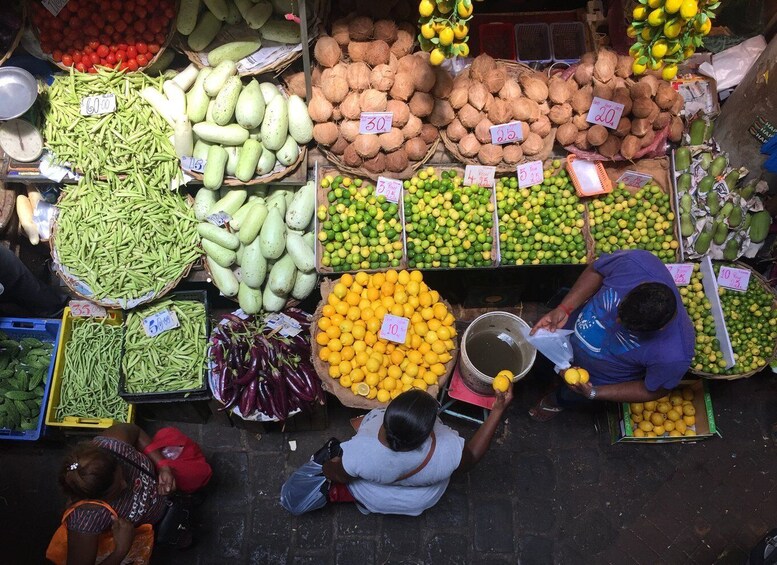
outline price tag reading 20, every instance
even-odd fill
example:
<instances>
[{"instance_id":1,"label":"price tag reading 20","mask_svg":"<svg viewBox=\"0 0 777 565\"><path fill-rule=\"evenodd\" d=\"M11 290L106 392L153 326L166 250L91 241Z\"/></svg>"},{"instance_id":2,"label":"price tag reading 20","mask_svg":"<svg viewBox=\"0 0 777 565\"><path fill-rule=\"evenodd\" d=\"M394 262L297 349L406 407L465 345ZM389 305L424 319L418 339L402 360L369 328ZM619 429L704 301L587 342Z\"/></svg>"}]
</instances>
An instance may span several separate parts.
<instances>
[{"instance_id":1,"label":"price tag reading 20","mask_svg":"<svg viewBox=\"0 0 777 565\"><path fill-rule=\"evenodd\" d=\"M386 133L391 131L393 116L392 112L362 112L360 115L360 121L359 134L373 134Z\"/></svg>"},{"instance_id":2,"label":"price tag reading 20","mask_svg":"<svg viewBox=\"0 0 777 565\"><path fill-rule=\"evenodd\" d=\"M385 314L382 325L379 333L379 337L391 341L398 343L404 343L406 339L406 336L409 324L409 319L404 317L400 317L389 314Z\"/></svg>"},{"instance_id":3,"label":"price tag reading 20","mask_svg":"<svg viewBox=\"0 0 777 565\"><path fill-rule=\"evenodd\" d=\"M595 125L601 125L610 129L616 129L624 109L624 105L604 99L598 97L594 97L586 121Z\"/></svg>"}]
</instances>

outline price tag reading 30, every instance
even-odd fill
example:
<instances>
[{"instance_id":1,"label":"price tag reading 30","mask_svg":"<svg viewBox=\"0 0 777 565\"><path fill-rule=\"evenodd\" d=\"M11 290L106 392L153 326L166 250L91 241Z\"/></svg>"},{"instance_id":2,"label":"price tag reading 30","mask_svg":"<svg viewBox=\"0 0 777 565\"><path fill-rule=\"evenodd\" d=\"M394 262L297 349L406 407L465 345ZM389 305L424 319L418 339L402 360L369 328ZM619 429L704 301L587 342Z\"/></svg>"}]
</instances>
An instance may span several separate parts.
<instances>
[{"instance_id":1,"label":"price tag reading 30","mask_svg":"<svg viewBox=\"0 0 777 565\"><path fill-rule=\"evenodd\" d=\"M542 161L537 160L522 164L517 166L517 172L519 188L524 188L542 184L544 177L543 166Z\"/></svg>"},{"instance_id":2,"label":"price tag reading 30","mask_svg":"<svg viewBox=\"0 0 777 565\"><path fill-rule=\"evenodd\" d=\"M750 270L729 267L725 266L721 266L718 276L717 281L720 286L733 290L744 292L747 290L749 284Z\"/></svg>"},{"instance_id":3,"label":"price tag reading 30","mask_svg":"<svg viewBox=\"0 0 777 565\"><path fill-rule=\"evenodd\" d=\"M164 332L177 327L180 325L176 315L172 310L162 310L143 319L142 324L145 332L148 337L155 337Z\"/></svg>"},{"instance_id":4,"label":"price tag reading 30","mask_svg":"<svg viewBox=\"0 0 777 565\"><path fill-rule=\"evenodd\" d=\"M108 94L88 96L81 99L80 113L85 116L101 115L115 112L116 108L116 99L114 94L110 93Z\"/></svg>"},{"instance_id":5,"label":"price tag reading 30","mask_svg":"<svg viewBox=\"0 0 777 565\"><path fill-rule=\"evenodd\" d=\"M70 308L71 317L105 317L107 314L106 309L101 306L85 300L71 300L68 305Z\"/></svg>"},{"instance_id":6,"label":"price tag reading 30","mask_svg":"<svg viewBox=\"0 0 777 565\"><path fill-rule=\"evenodd\" d=\"M666 267L672 276L676 286L686 286L690 283L693 270L693 264L687 263L677 263L673 264L666 264Z\"/></svg>"},{"instance_id":7,"label":"price tag reading 30","mask_svg":"<svg viewBox=\"0 0 777 565\"><path fill-rule=\"evenodd\" d=\"M360 119L359 134L371 134L386 133L391 131L393 118L393 113L389 112L362 112L360 115Z\"/></svg>"},{"instance_id":8,"label":"price tag reading 30","mask_svg":"<svg viewBox=\"0 0 777 565\"><path fill-rule=\"evenodd\" d=\"M465 173L463 181L464 186L468 186L477 185L483 187L494 187L495 171L495 167L491 166L466 165L465 169Z\"/></svg>"},{"instance_id":9,"label":"price tag reading 30","mask_svg":"<svg viewBox=\"0 0 777 565\"><path fill-rule=\"evenodd\" d=\"M508 144L524 140L523 139L522 125L520 121L515 121L507 123L491 126L490 129L492 144Z\"/></svg>"},{"instance_id":10,"label":"price tag reading 30","mask_svg":"<svg viewBox=\"0 0 777 565\"><path fill-rule=\"evenodd\" d=\"M622 113L624 109L624 105L604 99L598 97L594 97L589 112L588 112L586 121L595 125L601 125L610 129L616 129L620 120Z\"/></svg>"},{"instance_id":11,"label":"price tag reading 30","mask_svg":"<svg viewBox=\"0 0 777 565\"><path fill-rule=\"evenodd\" d=\"M398 203L402 193L403 185L402 181L379 176L378 178L375 195L378 196L384 195L388 202Z\"/></svg>"},{"instance_id":12,"label":"price tag reading 30","mask_svg":"<svg viewBox=\"0 0 777 565\"><path fill-rule=\"evenodd\" d=\"M398 343L404 343L406 339L406 336L409 324L409 319L404 317L400 317L389 314L385 314L382 325L379 333L379 337L391 341Z\"/></svg>"}]
</instances>

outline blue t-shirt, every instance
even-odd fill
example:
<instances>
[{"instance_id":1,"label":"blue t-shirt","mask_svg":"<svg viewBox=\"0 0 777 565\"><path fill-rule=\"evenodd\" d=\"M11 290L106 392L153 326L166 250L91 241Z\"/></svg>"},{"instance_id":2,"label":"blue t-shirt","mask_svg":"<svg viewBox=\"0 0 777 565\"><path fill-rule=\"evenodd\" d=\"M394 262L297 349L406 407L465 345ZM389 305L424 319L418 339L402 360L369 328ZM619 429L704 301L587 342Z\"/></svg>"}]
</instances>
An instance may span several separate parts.
<instances>
[{"instance_id":1,"label":"blue t-shirt","mask_svg":"<svg viewBox=\"0 0 777 565\"><path fill-rule=\"evenodd\" d=\"M574 333L570 336L574 354L574 364L589 370L592 385L601 385L644 379L646 388L650 391L674 388L686 372L694 355L695 334L693 325L683 305L672 276L661 261L649 251L629 250L602 255L594 264L594 268L603 278L602 287L580 310L574 324ZM666 327L654 332L634 334L617 322L617 308L623 298L635 287L645 282L658 282L666 284L674 291L677 302L677 314Z\"/></svg>"}]
</instances>

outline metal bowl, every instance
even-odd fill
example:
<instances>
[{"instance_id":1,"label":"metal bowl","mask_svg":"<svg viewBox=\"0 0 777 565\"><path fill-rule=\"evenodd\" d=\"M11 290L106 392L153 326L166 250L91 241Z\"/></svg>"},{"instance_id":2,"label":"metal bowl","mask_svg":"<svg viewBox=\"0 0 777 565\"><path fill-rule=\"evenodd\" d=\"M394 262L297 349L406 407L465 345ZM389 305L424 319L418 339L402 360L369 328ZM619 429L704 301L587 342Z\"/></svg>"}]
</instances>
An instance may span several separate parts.
<instances>
[{"instance_id":1,"label":"metal bowl","mask_svg":"<svg viewBox=\"0 0 777 565\"><path fill-rule=\"evenodd\" d=\"M7 120L21 116L31 107L37 98L38 90L36 78L25 70L17 67L0 67L0 120Z\"/></svg>"}]
</instances>

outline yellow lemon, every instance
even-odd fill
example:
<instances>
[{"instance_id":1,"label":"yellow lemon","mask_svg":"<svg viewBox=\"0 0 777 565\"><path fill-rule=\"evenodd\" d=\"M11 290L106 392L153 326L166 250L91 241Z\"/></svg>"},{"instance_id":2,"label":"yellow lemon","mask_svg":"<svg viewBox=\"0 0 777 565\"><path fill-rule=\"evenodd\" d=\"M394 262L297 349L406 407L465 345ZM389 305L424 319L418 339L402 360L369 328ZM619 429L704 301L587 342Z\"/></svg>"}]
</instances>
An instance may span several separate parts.
<instances>
[{"instance_id":1,"label":"yellow lemon","mask_svg":"<svg viewBox=\"0 0 777 565\"><path fill-rule=\"evenodd\" d=\"M566 383L572 385L578 384L580 381L580 375L577 368L568 368L564 373L563 377Z\"/></svg>"},{"instance_id":2,"label":"yellow lemon","mask_svg":"<svg viewBox=\"0 0 777 565\"><path fill-rule=\"evenodd\" d=\"M655 426L657 426L662 425L665 420L665 416L661 413L655 412L650 417L650 422Z\"/></svg>"},{"instance_id":3,"label":"yellow lemon","mask_svg":"<svg viewBox=\"0 0 777 565\"><path fill-rule=\"evenodd\" d=\"M437 375L430 371L429 371L424 374L423 379L426 384L430 386L437 384Z\"/></svg>"},{"instance_id":4,"label":"yellow lemon","mask_svg":"<svg viewBox=\"0 0 777 565\"><path fill-rule=\"evenodd\" d=\"M453 29L455 38L458 39L463 39L467 36L468 32L468 26L462 23L458 23ZM413 272L418 272L417 270Z\"/></svg>"},{"instance_id":5,"label":"yellow lemon","mask_svg":"<svg viewBox=\"0 0 777 565\"><path fill-rule=\"evenodd\" d=\"M354 280L354 276L349 273L345 273L347 274L342 275L339 282L346 286L346 287L350 287L353 284Z\"/></svg>"},{"instance_id":6,"label":"yellow lemon","mask_svg":"<svg viewBox=\"0 0 777 565\"><path fill-rule=\"evenodd\" d=\"M662 79L668 81L672 80L677 76L678 68L676 64L669 64L663 69L662 74Z\"/></svg>"},{"instance_id":7,"label":"yellow lemon","mask_svg":"<svg viewBox=\"0 0 777 565\"><path fill-rule=\"evenodd\" d=\"M646 41L650 41L652 38L654 33L654 29L648 26L647 26L642 29L640 36L641 38Z\"/></svg>"},{"instance_id":8,"label":"yellow lemon","mask_svg":"<svg viewBox=\"0 0 777 565\"><path fill-rule=\"evenodd\" d=\"M379 402L384 403L389 402L390 399L391 401L391 395L389 391L384 389L380 389L382 390L378 390L376 397Z\"/></svg>"},{"instance_id":9,"label":"yellow lemon","mask_svg":"<svg viewBox=\"0 0 777 565\"><path fill-rule=\"evenodd\" d=\"M670 39L674 39L678 37L682 30L682 22L674 22L670 21L665 23L663 28L665 36Z\"/></svg>"},{"instance_id":10,"label":"yellow lemon","mask_svg":"<svg viewBox=\"0 0 777 565\"><path fill-rule=\"evenodd\" d=\"M689 404L687 405L683 405L682 410L684 415L687 416L695 416L696 412L696 411L693 405Z\"/></svg>"},{"instance_id":11,"label":"yellow lemon","mask_svg":"<svg viewBox=\"0 0 777 565\"><path fill-rule=\"evenodd\" d=\"M370 373L365 376L364 382L368 384L370 386L377 386L381 379L377 373Z\"/></svg>"},{"instance_id":12,"label":"yellow lemon","mask_svg":"<svg viewBox=\"0 0 777 565\"><path fill-rule=\"evenodd\" d=\"M427 39L431 39L435 37L436 33L433 26L431 22L427 22L421 26L421 36Z\"/></svg>"},{"instance_id":13,"label":"yellow lemon","mask_svg":"<svg viewBox=\"0 0 777 565\"><path fill-rule=\"evenodd\" d=\"M439 41L442 46L448 46L453 43L454 35L454 31L449 26L440 31L439 36Z\"/></svg>"},{"instance_id":14,"label":"yellow lemon","mask_svg":"<svg viewBox=\"0 0 777 565\"><path fill-rule=\"evenodd\" d=\"M636 38L636 37L638 33L634 27L632 26L628 26L627 29L627 36L631 38Z\"/></svg>"},{"instance_id":15,"label":"yellow lemon","mask_svg":"<svg viewBox=\"0 0 777 565\"><path fill-rule=\"evenodd\" d=\"M354 276L355 283L356 282L362 286L366 286L368 284L369 280L369 274L365 272L361 271Z\"/></svg>"},{"instance_id":16,"label":"yellow lemon","mask_svg":"<svg viewBox=\"0 0 777 565\"><path fill-rule=\"evenodd\" d=\"M353 384L352 383L350 376L346 375L342 375L339 379L339 381L340 385L346 388L351 388L349 387Z\"/></svg>"},{"instance_id":17,"label":"yellow lemon","mask_svg":"<svg viewBox=\"0 0 777 565\"><path fill-rule=\"evenodd\" d=\"M645 19L648 15L648 11L646 7L641 5L639 5L634 8L632 15L633 19L637 21L641 21Z\"/></svg>"},{"instance_id":18,"label":"yellow lemon","mask_svg":"<svg viewBox=\"0 0 777 565\"><path fill-rule=\"evenodd\" d=\"M658 27L663 25L666 21L666 16L665 12L661 9L656 9L651 11L647 19L648 24L654 27Z\"/></svg>"},{"instance_id":19,"label":"yellow lemon","mask_svg":"<svg viewBox=\"0 0 777 565\"><path fill-rule=\"evenodd\" d=\"M492 385L493 389L500 392L505 392L508 390L511 380L511 378L503 374L505 371L501 371L494 379Z\"/></svg>"},{"instance_id":20,"label":"yellow lemon","mask_svg":"<svg viewBox=\"0 0 777 565\"><path fill-rule=\"evenodd\" d=\"M469 47L467 43L454 43L453 48L455 53L463 57L467 57L469 55L470 51Z\"/></svg>"},{"instance_id":21,"label":"yellow lemon","mask_svg":"<svg viewBox=\"0 0 777 565\"><path fill-rule=\"evenodd\" d=\"M669 14L673 14L677 12L680 8L684 0L666 0L664 7L665 12Z\"/></svg>"},{"instance_id":22,"label":"yellow lemon","mask_svg":"<svg viewBox=\"0 0 777 565\"><path fill-rule=\"evenodd\" d=\"M368 396L370 392L370 386L363 382L359 382L354 385L356 394L362 396Z\"/></svg>"},{"instance_id":23,"label":"yellow lemon","mask_svg":"<svg viewBox=\"0 0 777 565\"><path fill-rule=\"evenodd\" d=\"M686 415L682 417L684 422L687 426L691 426L695 425L695 416L690 415Z\"/></svg>"},{"instance_id":24,"label":"yellow lemon","mask_svg":"<svg viewBox=\"0 0 777 565\"><path fill-rule=\"evenodd\" d=\"M664 427L660 425L658 426L654 426L653 432L657 435L655 436L660 436L664 435L665 431L666 431Z\"/></svg>"},{"instance_id":25,"label":"yellow lemon","mask_svg":"<svg viewBox=\"0 0 777 565\"><path fill-rule=\"evenodd\" d=\"M441 64L445 59L445 55L443 51L439 48L435 48L431 51L429 60L430 64L437 66Z\"/></svg>"},{"instance_id":26,"label":"yellow lemon","mask_svg":"<svg viewBox=\"0 0 777 565\"><path fill-rule=\"evenodd\" d=\"M661 7L664 3L664 0L648 0L648 6L653 9Z\"/></svg>"},{"instance_id":27,"label":"yellow lemon","mask_svg":"<svg viewBox=\"0 0 777 565\"><path fill-rule=\"evenodd\" d=\"M632 71L635 75L639 75L643 74L646 70L646 65L642 64L635 60L632 65Z\"/></svg>"},{"instance_id":28,"label":"yellow lemon","mask_svg":"<svg viewBox=\"0 0 777 565\"><path fill-rule=\"evenodd\" d=\"M342 348L342 344L339 339L335 338L336 339L330 339L329 344L328 342L327 346L331 351L335 352L339 352Z\"/></svg>"},{"instance_id":29,"label":"yellow lemon","mask_svg":"<svg viewBox=\"0 0 777 565\"><path fill-rule=\"evenodd\" d=\"M435 4L430 0L421 0L419 7L419 14L423 17L430 17L433 13L435 8Z\"/></svg>"},{"instance_id":30,"label":"yellow lemon","mask_svg":"<svg viewBox=\"0 0 777 565\"><path fill-rule=\"evenodd\" d=\"M684 0L680 8L680 13L681 17L688 20L693 18L697 15L698 11L698 4L696 0Z\"/></svg>"},{"instance_id":31,"label":"yellow lemon","mask_svg":"<svg viewBox=\"0 0 777 565\"><path fill-rule=\"evenodd\" d=\"M697 20L695 26L696 30L700 32L702 35L706 35L710 32L711 28L711 21L706 15L702 18L704 19L703 23L699 23L699 20Z\"/></svg>"},{"instance_id":32,"label":"yellow lemon","mask_svg":"<svg viewBox=\"0 0 777 565\"><path fill-rule=\"evenodd\" d=\"M414 379L412 385L412 387L418 389L426 391L428 387L427 383L424 380L420 379Z\"/></svg>"},{"instance_id":33,"label":"yellow lemon","mask_svg":"<svg viewBox=\"0 0 777 565\"><path fill-rule=\"evenodd\" d=\"M457 13L462 18L468 18L472 15L473 11L473 7L471 3L466 0L462 0L458 2Z\"/></svg>"},{"instance_id":34,"label":"yellow lemon","mask_svg":"<svg viewBox=\"0 0 777 565\"><path fill-rule=\"evenodd\" d=\"M316 336L316 341L319 345L324 346L328 343L330 339L328 335L327 334L323 332L319 332Z\"/></svg>"},{"instance_id":35,"label":"yellow lemon","mask_svg":"<svg viewBox=\"0 0 777 565\"><path fill-rule=\"evenodd\" d=\"M362 369L357 367L352 370L350 374L353 383L358 383L363 381L365 377L365 373Z\"/></svg>"},{"instance_id":36,"label":"yellow lemon","mask_svg":"<svg viewBox=\"0 0 777 565\"><path fill-rule=\"evenodd\" d=\"M662 40L657 40L653 45L651 49L652 56L658 59L662 59L666 55L668 51L668 46L666 42Z\"/></svg>"},{"instance_id":37,"label":"yellow lemon","mask_svg":"<svg viewBox=\"0 0 777 565\"><path fill-rule=\"evenodd\" d=\"M578 367L577 369L579 376L579 382L584 384L589 382L590 377L589 373L586 369Z\"/></svg>"}]
</instances>

